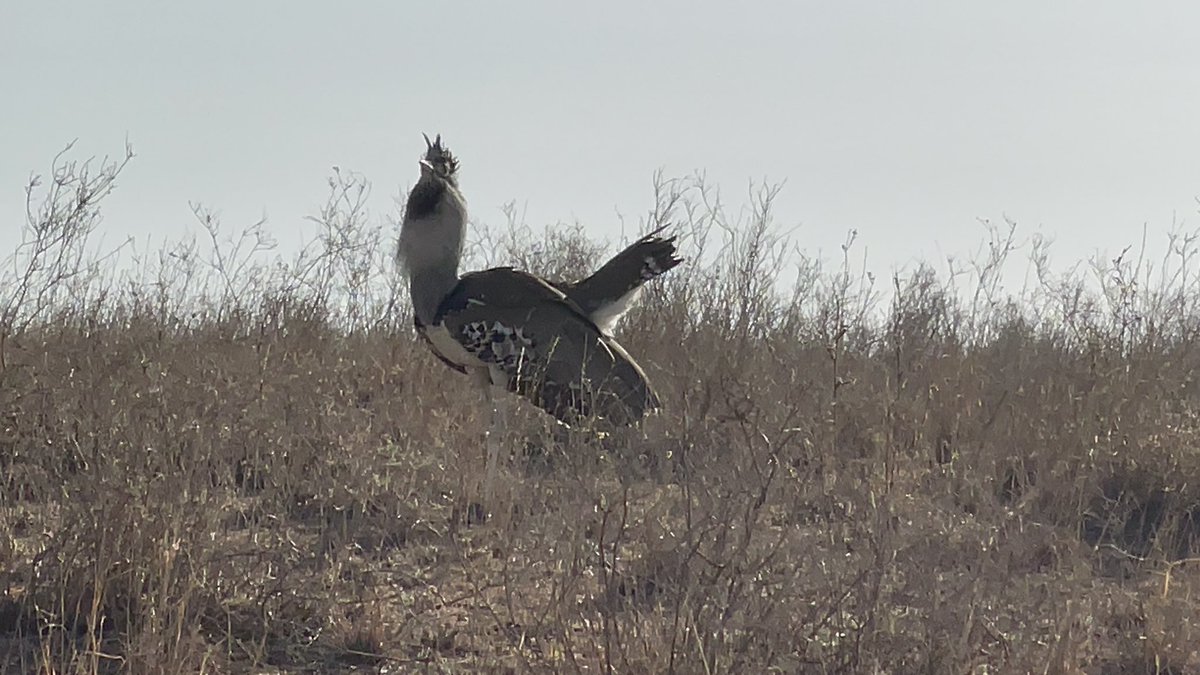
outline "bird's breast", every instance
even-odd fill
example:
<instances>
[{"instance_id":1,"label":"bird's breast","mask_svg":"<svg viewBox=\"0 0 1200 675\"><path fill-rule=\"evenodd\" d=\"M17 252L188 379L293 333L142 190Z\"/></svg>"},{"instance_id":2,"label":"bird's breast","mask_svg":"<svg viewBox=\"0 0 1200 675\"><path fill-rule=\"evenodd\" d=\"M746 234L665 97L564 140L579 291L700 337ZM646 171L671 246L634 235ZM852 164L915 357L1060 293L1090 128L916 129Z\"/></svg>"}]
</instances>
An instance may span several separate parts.
<instances>
[{"instance_id":1,"label":"bird's breast","mask_svg":"<svg viewBox=\"0 0 1200 675\"><path fill-rule=\"evenodd\" d=\"M445 360L468 369L478 368L487 365L471 353L452 335L444 324L439 323L431 326L425 326L421 328L424 332L432 349Z\"/></svg>"}]
</instances>

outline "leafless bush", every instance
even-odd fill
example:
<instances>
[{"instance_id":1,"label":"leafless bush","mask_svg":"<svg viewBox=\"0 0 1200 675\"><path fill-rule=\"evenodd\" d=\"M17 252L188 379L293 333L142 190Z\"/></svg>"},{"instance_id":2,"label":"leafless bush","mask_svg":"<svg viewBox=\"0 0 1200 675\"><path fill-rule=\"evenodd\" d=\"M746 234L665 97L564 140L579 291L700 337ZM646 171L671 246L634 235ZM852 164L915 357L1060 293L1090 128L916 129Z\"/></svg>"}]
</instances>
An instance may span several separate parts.
<instances>
[{"instance_id":1,"label":"leafless bush","mask_svg":"<svg viewBox=\"0 0 1200 675\"><path fill-rule=\"evenodd\" d=\"M0 310L0 662L11 672L485 671L588 672L1188 672L1195 670L1200 546L1200 432L1195 234L1175 230L1153 266L1149 244L1059 271L1045 239L1020 240L1016 224L987 225L977 259L911 267L879 287L853 232L833 261L809 257L773 219L777 185L752 188L744 207L731 208L703 175L656 180L654 205L635 224L639 232L670 222L689 261L650 288L620 328L620 338L649 370L666 405L640 429L602 438L556 432L528 405L520 409L492 520L482 526L467 517L482 465L483 420L470 384L446 371L410 334L406 300L391 261L394 230L367 211L368 182L353 172L334 169L314 239L289 258L280 254L265 222L230 230L214 210L195 205L199 237L123 250L125 266L89 245L104 199L131 153L120 162L80 163L56 157L52 182L30 185L26 237L6 268ZM502 228L479 227L470 265L514 264L566 280L593 269L612 246L588 240L580 226L532 230L512 207ZM1010 291L1008 269L1025 255L1033 283Z\"/></svg>"},{"instance_id":2,"label":"leafless bush","mask_svg":"<svg viewBox=\"0 0 1200 675\"><path fill-rule=\"evenodd\" d=\"M46 319L46 312L74 308L106 258L88 249L90 238L100 223L99 203L115 188L118 176L133 156L132 148L127 146L123 158L115 161L90 159L82 161L68 159L73 143L54 157L48 177L35 174L25 187L26 209L20 244L12 255L4 261L4 271L0 281L0 371L5 365L5 344L12 335L23 332L33 323Z\"/></svg>"}]
</instances>

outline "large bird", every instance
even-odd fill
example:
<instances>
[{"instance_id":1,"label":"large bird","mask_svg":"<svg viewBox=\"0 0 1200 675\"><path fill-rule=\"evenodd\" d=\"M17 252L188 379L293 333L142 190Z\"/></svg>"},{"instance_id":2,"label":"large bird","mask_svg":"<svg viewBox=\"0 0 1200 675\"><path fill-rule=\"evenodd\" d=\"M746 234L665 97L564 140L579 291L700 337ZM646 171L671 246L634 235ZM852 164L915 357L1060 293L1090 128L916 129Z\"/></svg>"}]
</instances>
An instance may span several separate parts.
<instances>
[{"instance_id":1,"label":"large bird","mask_svg":"<svg viewBox=\"0 0 1200 675\"><path fill-rule=\"evenodd\" d=\"M642 368L611 335L612 328L645 283L679 264L672 239L658 238L658 230L632 244L587 278L574 283L555 283L507 266L459 275L467 223L467 204L458 184L459 162L438 137L432 143L426 136L427 150L420 162L420 178L408 196L397 252L398 261L408 278L416 329L443 363L474 378L492 405L484 493L489 496L497 465L502 416L497 413L490 389L498 387L520 395L565 424L598 418L617 425L631 425L660 403Z\"/></svg>"}]
</instances>

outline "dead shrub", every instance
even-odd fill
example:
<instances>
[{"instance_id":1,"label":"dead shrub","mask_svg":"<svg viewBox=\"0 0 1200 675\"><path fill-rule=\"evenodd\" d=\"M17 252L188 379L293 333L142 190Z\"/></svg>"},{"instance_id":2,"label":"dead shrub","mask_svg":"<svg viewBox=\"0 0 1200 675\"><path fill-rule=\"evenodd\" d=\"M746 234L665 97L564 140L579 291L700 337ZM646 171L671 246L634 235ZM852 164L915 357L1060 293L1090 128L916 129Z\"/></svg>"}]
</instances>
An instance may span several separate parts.
<instances>
[{"instance_id":1,"label":"dead shrub","mask_svg":"<svg viewBox=\"0 0 1200 675\"><path fill-rule=\"evenodd\" d=\"M63 156L30 188L25 240L4 268L0 315L0 661L12 672L476 671L765 672L1188 672L1195 670L1196 560L1200 528L1196 325L1195 235L1175 233L1162 260L1151 266L1143 249L1056 273L1044 240L1019 241L1015 223L985 224L985 244L976 260L898 271L888 287L871 276L853 232L834 261L809 258L772 219L777 187L755 188L745 208L731 209L704 178L659 179L642 230L672 222L688 262L648 289L618 335L649 371L666 405L640 428L606 436L563 432L526 406L518 406L493 518L483 526L470 516L484 456L479 395L413 341L402 285L389 262L393 235L367 211L369 183L356 173L335 171L311 241L290 257L279 256L265 222L230 232L207 206L193 206L203 236L147 250L96 251L88 242L124 162L80 163ZM509 208L507 228L479 231L471 265L516 264L560 279L578 278L609 251L576 226L535 233ZM1006 265L1024 251L1036 282L1016 293L1005 290Z\"/></svg>"}]
</instances>

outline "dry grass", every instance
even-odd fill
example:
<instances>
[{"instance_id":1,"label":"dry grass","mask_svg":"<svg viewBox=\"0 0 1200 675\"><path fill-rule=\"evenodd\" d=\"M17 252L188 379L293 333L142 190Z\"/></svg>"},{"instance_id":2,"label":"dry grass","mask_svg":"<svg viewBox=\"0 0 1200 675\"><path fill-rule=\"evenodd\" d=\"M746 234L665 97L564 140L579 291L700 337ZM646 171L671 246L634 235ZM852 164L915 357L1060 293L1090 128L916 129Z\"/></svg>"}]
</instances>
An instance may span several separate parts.
<instances>
[{"instance_id":1,"label":"dry grass","mask_svg":"<svg viewBox=\"0 0 1200 675\"><path fill-rule=\"evenodd\" d=\"M661 181L652 222L676 221L692 263L673 272L627 320L621 337L655 379L667 405L640 430L603 439L558 437L539 414L522 407L493 517L485 526L467 522L483 461L481 409L466 379L453 376L414 341L388 255L390 229L370 226L361 177L335 174L314 243L293 261L263 262L270 243L260 225L227 237L209 211L195 209L209 239L140 253L118 268L87 243L121 163L73 164L60 157L45 184L31 186L27 244L15 253L0 288L0 662L6 672L596 672L1183 673L1200 669L1200 382L1194 240L1178 236L1161 267L1125 255L1060 277L1052 272L1040 241L1027 250L1039 273L1036 288L1014 299L999 291L1002 269L1016 248L1009 228L997 228L976 264L942 277L925 267L897 277L887 296L854 263L854 242L832 267L798 256L770 224L771 189L752 195L752 208L733 218L703 181ZM514 225L479 248L494 259L560 274L595 266L599 248L569 229L539 238ZM777 281L784 260L801 261L794 286Z\"/></svg>"}]
</instances>

